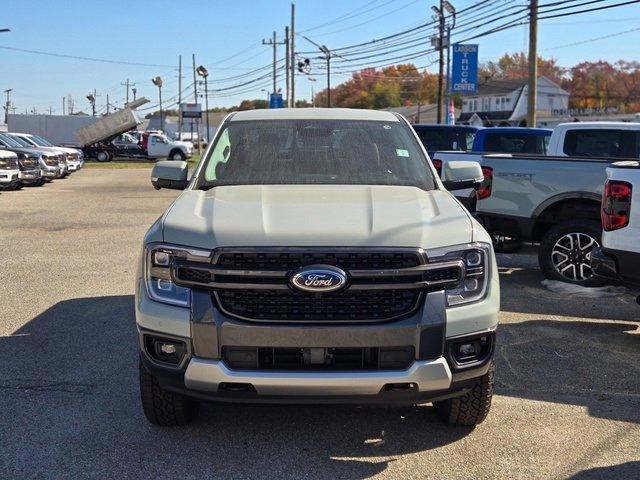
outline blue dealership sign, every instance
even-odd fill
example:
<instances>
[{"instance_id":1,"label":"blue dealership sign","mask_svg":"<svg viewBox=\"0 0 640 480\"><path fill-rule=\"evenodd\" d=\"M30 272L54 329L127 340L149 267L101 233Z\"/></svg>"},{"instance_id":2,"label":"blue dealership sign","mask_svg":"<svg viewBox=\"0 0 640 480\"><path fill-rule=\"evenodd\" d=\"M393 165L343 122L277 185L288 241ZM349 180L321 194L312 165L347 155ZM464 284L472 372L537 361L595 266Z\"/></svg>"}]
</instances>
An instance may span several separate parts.
<instances>
[{"instance_id":1,"label":"blue dealership sign","mask_svg":"<svg viewBox=\"0 0 640 480\"><path fill-rule=\"evenodd\" d=\"M451 77L450 91L457 93L477 93L478 84L478 44L453 44L452 70Z\"/></svg>"},{"instance_id":2,"label":"blue dealership sign","mask_svg":"<svg viewBox=\"0 0 640 480\"><path fill-rule=\"evenodd\" d=\"M281 93L271 93L270 95L269 108L283 108L284 106L283 98Z\"/></svg>"}]
</instances>

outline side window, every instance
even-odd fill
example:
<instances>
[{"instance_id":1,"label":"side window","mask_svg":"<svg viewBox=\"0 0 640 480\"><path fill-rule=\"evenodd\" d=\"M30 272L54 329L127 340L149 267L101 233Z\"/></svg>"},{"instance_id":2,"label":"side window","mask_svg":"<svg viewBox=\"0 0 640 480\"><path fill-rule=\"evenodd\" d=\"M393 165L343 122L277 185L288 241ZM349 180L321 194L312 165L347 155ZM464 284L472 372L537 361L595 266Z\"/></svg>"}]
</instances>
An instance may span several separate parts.
<instances>
[{"instance_id":1,"label":"side window","mask_svg":"<svg viewBox=\"0 0 640 480\"><path fill-rule=\"evenodd\" d=\"M620 130L608 129L579 129L566 131L563 148L564 153L570 156L582 156L601 157L620 158L625 157L631 154L636 147L630 145L634 142L633 137Z\"/></svg>"},{"instance_id":2,"label":"side window","mask_svg":"<svg viewBox=\"0 0 640 480\"><path fill-rule=\"evenodd\" d=\"M229 129L225 128L217 142L211 154L205 173L205 179L208 181L217 180L222 172L225 168L227 160L231 157L231 143L229 135Z\"/></svg>"}]
</instances>

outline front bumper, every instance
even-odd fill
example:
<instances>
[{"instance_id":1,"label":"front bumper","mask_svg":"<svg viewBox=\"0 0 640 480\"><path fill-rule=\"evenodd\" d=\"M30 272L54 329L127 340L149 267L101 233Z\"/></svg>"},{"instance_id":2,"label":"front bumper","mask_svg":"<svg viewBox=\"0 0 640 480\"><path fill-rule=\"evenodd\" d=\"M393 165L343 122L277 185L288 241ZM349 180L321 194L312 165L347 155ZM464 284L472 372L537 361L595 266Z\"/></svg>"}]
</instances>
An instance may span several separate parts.
<instances>
[{"instance_id":1,"label":"front bumper","mask_svg":"<svg viewBox=\"0 0 640 480\"><path fill-rule=\"evenodd\" d=\"M326 325L306 324L263 324L243 321L226 316L216 308L209 292L196 290L192 291L192 303L189 309L166 305L150 300L140 280L136 300L136 317L139 331L141 357L145 368L153 373L165 389L206 401L285 403L420 403L461 395L473 387L473 381L487 372L492 357L498 308L490 307L489 299L471 306L478 313L469 323L477 330L460 336L446 337L447 310L443 291L429 293L416 313L400 320L387 323ZM291 370L258 368L254 369L231 368L224 360L223 350L225 346L241 347L248 346L283 348L303 348L413 347L414 357L408 366L400 369L300 369ZM491 337L491 349L477 362L462 366L453 361L451 344L480 336ZM184 356L176 366L158 361L145 342L145 335L184 343ZM492 311L483 321L490 322L488 328L481 322L483 309ZM452 320L460 321L452 314Z\"/></svg>"},{"instance_id":2,"label":"front bumper","mask_svg":"<svg viewBox=\"0 0 640 480\"><path fill-rule=\"evenodd\" d=\"M16 171L11 170L7 171L0 171L0 186L5 187L9 187L19 183L20 179L20 172L16 170Z\"/></svg>"},{"instance_id":3,"label":"front bumper","mask_svg":"<svg viewBox=\"0 0 640 480\"><path fill-rule=\"evenodd\" d=\"M633 252L618 250L607 249L602 247L598 247L593 250L591 254L591 266L595 274L611 280L624 282L634 286L640 287L640 252Z\"/></svg>"},{"instance_id":4,"label":"front bumper","mask_svg":"<svg viewBox=\"0 0 640 480\"><path fill-rule=\"evenodd\" d=\"M42 176L48 179L54 179L58 177L59 173L59 169L55 168L51 168L47 169L43 169L41 170Z\"/></svg>"},{"instance_id":5,"label":"front bumper","mask_svg":"<svg viewBox=\"0 0 640 480\"><path fill-rule=\"evenodd\" d=\"M42 177L41 171L39 170L29 170L21 171L19 177L22 183L28 184L37 183Z\"/></svg>"},{"instance_id":6,"label":"front bumper","mask_svg":"<svg viewBox=\"0 0 640 480\"><path fill-rule=\"evenodd\" d=\"M81 169L81 162L79 161L67 161L68 167L69 172L73 172L77 171Z\"/></svg>"}]
</instances>

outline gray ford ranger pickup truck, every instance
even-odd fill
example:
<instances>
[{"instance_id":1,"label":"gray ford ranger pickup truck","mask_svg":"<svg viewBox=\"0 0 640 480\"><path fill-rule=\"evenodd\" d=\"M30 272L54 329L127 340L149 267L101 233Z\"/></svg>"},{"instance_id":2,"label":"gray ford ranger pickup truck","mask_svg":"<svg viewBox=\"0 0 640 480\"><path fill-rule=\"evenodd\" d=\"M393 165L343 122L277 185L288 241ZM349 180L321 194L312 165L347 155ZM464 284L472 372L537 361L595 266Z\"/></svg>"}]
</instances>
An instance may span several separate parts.
<instances>
[{"instance_id":1,"label":"gray ford ranger pickup truck","mask_svg":"<svg viewBox=\"0 0 640 480\"><path fill-rule=\"evenodd\" d=\"M447 162L447 185L439 179L420 141L404 118L388 112L340 109L278 109L234 112L225 119L189 180L186 162L164 161L155 164L151 180L154 187L184 190L146 233L137 272L135 308L140 350L140 387L143 411L151 423L164 426L183 425L196 418L201 402L406 404L433 403L439 416L450 424L474 425L483 421L489 411L493 386L493 356L499 309L498 272L489 234L447 189L475 187L483 181L480 166L474 162Z\"/></svg>"}]
</instances>

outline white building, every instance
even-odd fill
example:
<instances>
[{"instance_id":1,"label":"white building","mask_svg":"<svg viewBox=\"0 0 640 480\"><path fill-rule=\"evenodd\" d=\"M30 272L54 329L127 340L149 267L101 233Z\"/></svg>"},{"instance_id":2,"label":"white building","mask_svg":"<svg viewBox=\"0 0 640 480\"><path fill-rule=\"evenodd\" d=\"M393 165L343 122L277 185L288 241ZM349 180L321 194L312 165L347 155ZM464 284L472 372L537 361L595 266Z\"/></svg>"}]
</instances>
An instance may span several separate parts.
<instances>
[{"instance_id":1,"label":"white building","mask_svg":"<svg viewBox=\"0 0 640 480\"><path fill-rule=\"evenodd\" d=\"M479 85L477 95L465 95L463 99L462 112L458 118L457 123L476 125L513 126L522 126L526 120L528 91L528 81L525 79L491 80ZM544 117L554 116L561 112L567 112L569 107L569 93L548 78L542 76L538 78L537 93L537 115Z\"/></svg>"}]
</instances>

